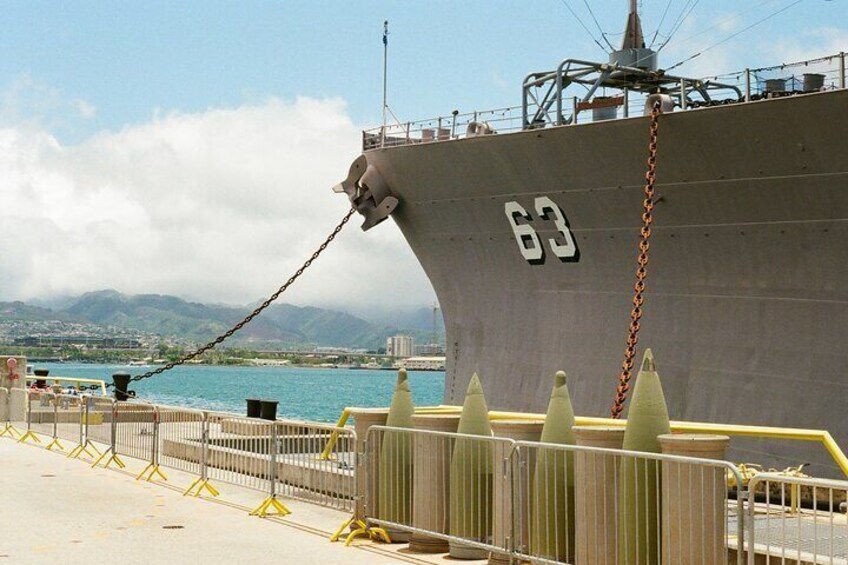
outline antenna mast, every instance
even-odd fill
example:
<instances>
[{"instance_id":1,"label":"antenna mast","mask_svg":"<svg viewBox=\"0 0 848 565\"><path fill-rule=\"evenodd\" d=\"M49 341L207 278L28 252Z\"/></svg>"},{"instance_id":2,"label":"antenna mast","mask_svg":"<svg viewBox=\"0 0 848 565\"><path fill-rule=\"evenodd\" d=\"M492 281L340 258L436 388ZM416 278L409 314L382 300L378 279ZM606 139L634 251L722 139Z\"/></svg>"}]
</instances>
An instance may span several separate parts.
<instances>
[{"instance_id":1,"label":"antenna mast","mask_svg":"<svg viewBox=\"0 0 848 565\"><path fill-rule=\"evenodd\" d=\"M383 84L382 120L383 130L383 134L385 137L385 130L387 123L387 61L388 39L389 32L388 29L388 21L384 20L384 31L382 39L384 47Z\"/></svg>"},{"instance_id":2,"label":"antenna mast","mask_svg":"<svg viewBox=\"0 0 848 565\"><path fill-rule=\"evenodd\" d=\"M610 54L610 63L647 70L657 70L657 59L656 52L646 47L638 10L638 0L630 0L628 17L621 49Z\"/></svg>"}]
</instances>

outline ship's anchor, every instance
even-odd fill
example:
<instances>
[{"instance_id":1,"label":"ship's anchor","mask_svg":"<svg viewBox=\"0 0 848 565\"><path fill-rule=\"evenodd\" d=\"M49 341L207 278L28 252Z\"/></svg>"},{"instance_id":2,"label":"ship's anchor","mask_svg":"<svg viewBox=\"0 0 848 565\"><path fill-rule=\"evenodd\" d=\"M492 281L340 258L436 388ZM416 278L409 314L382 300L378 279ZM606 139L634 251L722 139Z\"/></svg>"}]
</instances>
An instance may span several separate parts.
<instances>
[{"instance_id":1,"label":"ship's anchor","mask_svg":"<svg viewBox=\"0 0 848 565\"><path fill-rule=\"evenodd\" d=\"M668 95L652 94L646 101L646 107L651 107L650 131L648 149L647 170L645 175L646 183L643 190L644 198L642 204L643 209L637 260L636 279L634 286L633 306L630 316L629 332L614 402L611 408L611 418L620 419L630 387L629 382L631 378L644 301L645 281L647 277L648 253L649 252L655 193L657 147L659 118L660 114L674 107Z\"/></svg>"}]
</instances>

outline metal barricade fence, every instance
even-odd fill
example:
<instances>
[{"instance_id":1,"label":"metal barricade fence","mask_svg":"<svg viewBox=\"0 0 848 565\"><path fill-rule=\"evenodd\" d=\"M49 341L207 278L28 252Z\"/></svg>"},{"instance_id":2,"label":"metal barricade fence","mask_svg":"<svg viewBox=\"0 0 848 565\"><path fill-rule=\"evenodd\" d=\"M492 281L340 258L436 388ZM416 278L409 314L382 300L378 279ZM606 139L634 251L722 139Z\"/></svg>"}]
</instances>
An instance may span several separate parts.
<instances>
[{"instance_id":1,"label":"metal barricade fence","mask_svg":"<svg viewBox=\"0 0 848 565\"><path fill-rule=\"evenodd\" d=\"M208 428L207 436L206 460L208 479L215 481L220 481L265 492L273 492L276 487L276 464L277 448L275 438L275 427L272 422L265 420L243 417L232 414L207 411L206 416Z\"/></svg>"},{"instance_id":2,"label":"metal barricade fence","mask_svg":"<svg viewBox=\"0 0 848 565\"><path fill-rule=\"evenodd\" d=\"M724 461L596 448L517 441L517 472L514 490L516 510L514 516L516 557L538 563L571 563L636 565L657 563L681 565L743 564L743 532L740 525L744 517L744 497L732 497L732 487L742 483L739 471L733 464Z\"/></svg>"},{"instance_id":3,"label":"metal barricade fence","mask_svg":"<svg viewBox=\"0 0 848 565\"><path fill-rule=\"evenodd\" d=\"M56 396L52 391L40 390L27 390L28 400L28 411L27 416L28 430L52 438L54 435L55 402Z\"/></svg>"},{"instance_id":4,"label":"metal barricade fence","mask_svg":"<svg viewBox=\"0 0 848 565\"><path fill-rule=\"evenodd\" d=\"M116 454L123 455L150 462L154 459L154 446L155 424L157 416L157 409L155 405L120 401L115 404L114 419L115 440L114 445Z\"/></svg>"},{"instance_id":5,"label":"metal barricade fence","mask_svg":"<svg viewBox=\"0 0 848 565\"><path fill-rule=\"evenodd\" d=\"M436 552L449 549L453 557L483 559L490 552L512 553L512 523L502 518L512 514L512 462L515 442L509 439L432 431L374 426L369 429L365 451L367 476L364 508L368 522L383 527L391 537L398 538L398 533L411 533L410 544Z\"/></svg>"},{"instance_id":6,"label":"metal barricade fence","mask_svg":"<svg viewBox=\"0 0 848 565\"><path fill-rule=\"evenodd\" d=\"M277 468L278 492L283 496L352 512L356 493L355 466L355 453L356 437L353 430L324 424L283 420L277 422L278 453ZM333 434L337 437L329 454L323 452Z\"/></svg>"},{"instance_id":7,"label":"metal barricade fence","mask_svg":"<svg viewBox=\"0 0 848 565\"><path fill-rule=\"evenodd\" d=\"M113 446L113 441L112 433L113 429L113 418L114 408L116 401L110 397L90 396L85 396L84 405L84 432L86 441L94 442L100 446Z\"/></svg>"},{"instance_id":8,"label":"metal barricade fence","mask_svg":"<svg viewBox=\"0 0 848 565\"><path fill-rule=\"evenodd\" d=\"M82 397L78 395L60 394L56 396L56 412L55 410L57 434L58 438L71 442L71 448L84 443L83 423L84 405Z\"/></svg>"},{"instance_id":9,"label":"metal barricade fence","mask_svg":"<svg viewBox=\"0 0 848 565\"><path fill-rule=\"evenodd\" d=\"M158 420L156 437L157 441L155 457L153 463L196 475L203 475L203 466L206 436L204 432L205 428L206 416L203 411L166 406L158 406Z\"/></svg>"},{"instance_id":10,"label":"metal barricade fence","mask_svg":"<svg viewBox=\"0 0 848 565\"><path fill-rule=\"evenodd\" d=\"M13 424L12 415L11 394L8 388L2 387L0 390L0 437L8 437L14 439L18 439L21 435L19 431Z\"/></svg>"},{"instance_id":11,"label":"metal barricade fence","mask_svg":"<svg viewBox=\"0 0 848 565\"><path fill-rule=\"evenodd\" d=\"M748 565L790 564L795 565L848 565L848 481L841 481L789 476L769 473L762 473L753 478L749 485L746 526L748 543Z\"/></svg>"}]
</instances>

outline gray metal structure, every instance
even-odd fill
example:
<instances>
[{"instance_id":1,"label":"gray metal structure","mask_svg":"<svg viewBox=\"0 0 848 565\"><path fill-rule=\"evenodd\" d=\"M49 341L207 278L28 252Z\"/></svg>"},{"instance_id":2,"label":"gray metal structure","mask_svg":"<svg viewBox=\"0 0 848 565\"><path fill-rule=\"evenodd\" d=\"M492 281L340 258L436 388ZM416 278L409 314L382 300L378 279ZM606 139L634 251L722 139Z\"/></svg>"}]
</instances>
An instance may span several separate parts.
<instances>
[{"instance_id":1,"label":"gray metal structure","mask_svg":"<svg viewBox=\"0 0 848 565\"><path fill-rule=\"evenodd\" d=\"M842 446L848 444L848 338L848 101L844 53L825 59L832 64L824 87L814 92L753 91L751 70L736 75L745 82L728 99L691 105L687 94L707 87L705 81L664 77L661 71L631 69L612 85L610 64L594 64L591 69L606 87L626 92L674 89L663 100L669 110L660 117L657 200L640 346L655 350L672 419L828 429ZM629 319L647 151L648 118L622 111L590 123L565 119L560 111L536 124L524 98L521 127L498 135L474 113L465 136L455 134L456 125L438 118L435 138L424 129L418 138L409 123L391 132L363 133L364 151L337 190L346 192L370 228L391 215L421 263L436 292L445 318L447 367L445 401L459 404L472 373L480 373L493 409L542 410L548 400L550 375L566 369L577 414L604 416L612 403ZM821 476L837 475L839 471L819 446L780 444L752 440L735 443L734 459L784 467L811 461L810 473ZM565 64L546 78L560 93L545 100L561 101Z\"/></svg>"}]
</instances>

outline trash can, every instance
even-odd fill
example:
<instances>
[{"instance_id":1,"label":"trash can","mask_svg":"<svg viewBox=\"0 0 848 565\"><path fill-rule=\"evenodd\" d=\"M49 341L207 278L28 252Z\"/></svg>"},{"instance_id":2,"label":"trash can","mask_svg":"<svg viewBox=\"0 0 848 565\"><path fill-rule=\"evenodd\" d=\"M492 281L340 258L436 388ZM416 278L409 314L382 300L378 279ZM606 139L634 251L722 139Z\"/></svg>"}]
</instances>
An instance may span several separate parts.
<instances>
[{"instance_id":1,"label":"trash can","mask_svg":"<svg viewBox=\"0 0 848 565\"><path fill-rule=\"evenodd\" d=\"M266 420L275 421L277 411L278 401L264 400L260 400L260 418Z\"/></svg>"},{"instance_id":2,"label":"trash can","mask_svg":"<svg viewBox=\"0 0 848 565\"><path fill-rule=\"evenodd\" d=\"M247 411L247 417L252 418L259 418L261 413L261 400L257 399L246 399Z\"/></svg>"}]
</instances>

